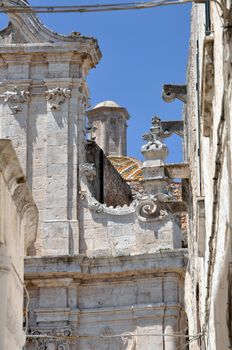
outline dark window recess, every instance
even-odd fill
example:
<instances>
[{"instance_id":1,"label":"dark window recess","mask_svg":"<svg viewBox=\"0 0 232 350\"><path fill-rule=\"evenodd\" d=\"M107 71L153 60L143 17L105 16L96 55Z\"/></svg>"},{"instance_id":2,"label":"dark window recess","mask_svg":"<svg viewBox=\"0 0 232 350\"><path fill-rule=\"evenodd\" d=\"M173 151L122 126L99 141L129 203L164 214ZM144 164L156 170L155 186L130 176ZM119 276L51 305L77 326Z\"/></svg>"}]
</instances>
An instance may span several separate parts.
<instances>
[{"instance_id":1,"label":"dark window recess","mask_svg":"<svg viewBox=\"0 0 232 350\"><path fill-rule=\"evenodd\" d=\"M210 0L206 0L205 5L205 35L207 36L211 34L211 26L210 9Z\"/></svg>"}]
</instances>

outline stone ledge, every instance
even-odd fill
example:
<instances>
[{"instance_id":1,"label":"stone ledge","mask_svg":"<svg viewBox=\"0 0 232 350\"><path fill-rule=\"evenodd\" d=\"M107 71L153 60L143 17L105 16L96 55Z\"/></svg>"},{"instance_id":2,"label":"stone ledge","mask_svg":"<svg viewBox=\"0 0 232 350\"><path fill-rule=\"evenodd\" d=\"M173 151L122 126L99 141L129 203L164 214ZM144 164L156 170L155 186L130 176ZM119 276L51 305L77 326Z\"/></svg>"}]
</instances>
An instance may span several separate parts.
<instances>
[{"instance_id":1,"label":"stone ledge","mask_svg":"<svg viewBox=\"0 0 232 350\"><path fill-rule=\"evenodd\" d=\"M50 278L62 278L66 277L73 278L73 281L83 281L94 280L104 278L121 278L131 276L147 275L152 274L174 273L183 274L187 265L187 249L177 249L175 250L165 250L149 254L129 256L111 257L100 257L92 258L80 255L76 256L69 256L29 257L25 257L25 280L31 280L35 283L36 279L40 280Z\"/></svg>"}]
</instances>

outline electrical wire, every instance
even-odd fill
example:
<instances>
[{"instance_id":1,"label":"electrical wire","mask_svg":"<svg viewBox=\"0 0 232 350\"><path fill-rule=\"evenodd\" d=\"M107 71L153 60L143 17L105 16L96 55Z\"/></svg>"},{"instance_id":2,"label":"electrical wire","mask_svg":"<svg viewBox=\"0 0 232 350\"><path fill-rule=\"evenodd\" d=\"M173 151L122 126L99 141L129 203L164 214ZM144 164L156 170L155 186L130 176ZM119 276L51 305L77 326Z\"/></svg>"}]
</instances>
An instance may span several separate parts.
<instances>
[{"instance_id":1,"label":"electrical wire","mask_svg":"<svg viewBox=\"0 0 232 350\"><path fill-rule=\"evenodd\" d=\"M178 5L193 2L193 0L154 0L147 2L136 2L116 4L115 3L109 4L82 5L76 6L67 6L69 5L61 6L56 5L48 6L32 6L30 7L25 5L17 6L6 6L2 3L0 3L0 13L6 13L4 12L13 13L75 13L102 12L113 11L134 10L145 9L163 6L172 5Z\"/></svg>"}]
</instances>

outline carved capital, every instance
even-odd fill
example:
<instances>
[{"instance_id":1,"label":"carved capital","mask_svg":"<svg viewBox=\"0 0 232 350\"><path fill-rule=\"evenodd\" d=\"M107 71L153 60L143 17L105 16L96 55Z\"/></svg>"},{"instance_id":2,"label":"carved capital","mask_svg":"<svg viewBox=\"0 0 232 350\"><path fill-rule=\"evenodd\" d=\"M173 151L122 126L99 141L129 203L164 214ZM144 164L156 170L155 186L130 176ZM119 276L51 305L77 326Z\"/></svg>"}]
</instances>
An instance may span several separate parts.
<instances>
[{"instance_id":1,"label":"carved capital","mask_svg":"<svg viewBox=\"0 0 232 350\"><path fill-rule=\"evenodd\" d=\"M30 101L31 97L30 92L25 90L20 90L16 85L13 89L13 91L6 91L3 96L4 96L4 102L7 102L12 111L12 114L15 114L22 111L23 109L23 103Z\"/></svg>"},{"instance_id":2,"label":"carved capital","mask_svg":"<svg viewBox=\"0 0 232 350\"><path fill-rule=\"evenodd\" d=\"M55 87L57 88L49 89L46 92L45 90L45 95L46 99L49 103L51 110L55 111L59 111L61 107L61 105L65 103L66 99L70 98L71 96L71 90L67 88L65 88Z\"/></svg>"}]
</instances>

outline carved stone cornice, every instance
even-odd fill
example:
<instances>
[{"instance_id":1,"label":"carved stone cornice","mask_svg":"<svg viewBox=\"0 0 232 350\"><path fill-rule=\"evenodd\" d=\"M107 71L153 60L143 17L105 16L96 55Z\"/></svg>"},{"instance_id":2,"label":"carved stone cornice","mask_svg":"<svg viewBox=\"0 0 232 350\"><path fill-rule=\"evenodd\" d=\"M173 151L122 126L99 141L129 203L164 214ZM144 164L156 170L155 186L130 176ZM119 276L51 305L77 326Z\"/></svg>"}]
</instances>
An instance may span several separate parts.
<instances>
[{"instance_id":1,"label":"carved stone cornice","mask_svg":"<svg viewBox=\"0 0 232 350\"><path fill-rule=\"evenodd\" d=\"M97 42L94 38L90 38L81 36L74 35L72 34L68 36L61 35L56 33L44 26L37 16L32 11L28 11L30 7L27 1L23 0L1 0L1 7L6 13L10 19L10 23L8 29L13 32L18 31L23 39L22 41L23 43L27 42L32 43L50 43L54 44L54 46L58 43L66 44L70 44L76 48L76 51L84 53L89 56L92 66L95 66L99 61L101 57L101 53L98 46ZM8 11L11 7L18 8L19 11ZM20 11L20 10L27 8L27 12ZM1 35L7 35L3 31Z\"/></svg>"}]
</instances>

